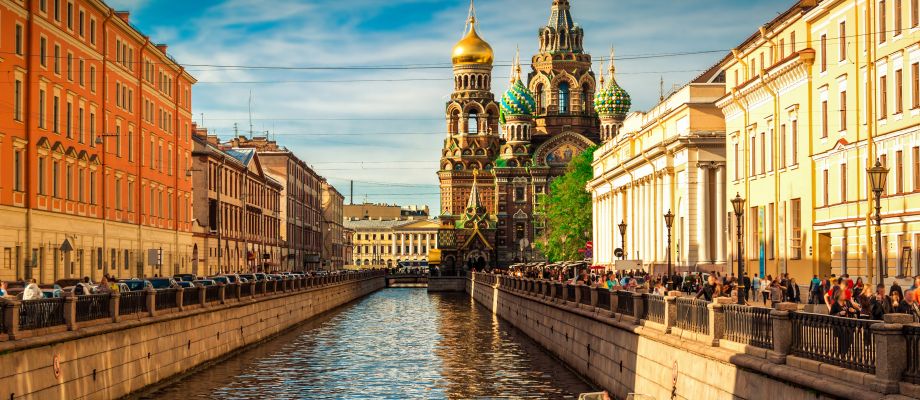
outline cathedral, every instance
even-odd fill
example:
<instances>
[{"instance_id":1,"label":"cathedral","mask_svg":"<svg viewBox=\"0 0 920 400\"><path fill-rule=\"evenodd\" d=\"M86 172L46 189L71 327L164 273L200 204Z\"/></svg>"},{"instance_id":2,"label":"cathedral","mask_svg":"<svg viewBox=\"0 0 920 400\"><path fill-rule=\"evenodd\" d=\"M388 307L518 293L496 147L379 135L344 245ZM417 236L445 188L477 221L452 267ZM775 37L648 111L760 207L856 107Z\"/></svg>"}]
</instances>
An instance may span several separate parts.
<instances>
[{"instance_id":1,"label":"cathedral","mask_svg":"<svg viewBox=\"0 0 920 400\"><path fill-rule=\"evenodd\" d=\"M570 161L587 148L616 135L629 109L630 97L615 81L612 59L606 85L604 76L598 82L592 68L592 57L583 50L584 30L572 21L569 0L552 0L549 23L538 30L539 52L533 56L529 73L524 77L518 55L513 62L509 87L497 101L491 88L494 53L491 47L477 32L477 19L472 4L463 38L454 46L452 55L454 90L446 106L447 132L440 159L441 229L439 233L442 265L445 269L464 268L504 267L515 262L543 260L536 243L542 240L545 230L550 229L542 215L542 203L553 179L564 174Z\"/></svg>"}]
</instances>

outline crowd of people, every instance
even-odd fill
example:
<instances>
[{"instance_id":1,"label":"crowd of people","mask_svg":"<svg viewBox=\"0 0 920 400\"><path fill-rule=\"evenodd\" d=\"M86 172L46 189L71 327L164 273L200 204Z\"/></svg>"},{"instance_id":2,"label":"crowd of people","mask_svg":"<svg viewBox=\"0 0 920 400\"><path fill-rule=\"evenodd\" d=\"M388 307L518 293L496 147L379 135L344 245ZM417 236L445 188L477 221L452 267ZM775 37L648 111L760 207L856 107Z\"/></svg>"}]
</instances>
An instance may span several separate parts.
<instances>
[{"instance_id":1,"label":"crowd of people","mask_svg":"<svg viewBox=\"0 0 920 400\"><path fill-rule=\"evenodd\" d=\"M740 280L733 274L724 275L716 271L709 273L697 272L686 274L675 274L669 277L663 274L650 274L642 270L606 271L585 266L525 266L491 272L522 277L588 285L613 290L641 291L665 296L671 290L679 290L690 296L710 301L720 297L730 298L736 303L740 292L743 304L773 307L785 302L802 304L825 305L829 314L842 317L881 320L885 314L895 313L912 315L915 321L920 322L920 275L914 277L912 286L905 290L896 282L887 288L882 283L873 288L860 277L853 279L847 274L821 279L816 275L809 281L807 290L786 272L776 277L771 275L761 276L756 272L752 276L747 274Z\"/></svg>"}]
</instances>

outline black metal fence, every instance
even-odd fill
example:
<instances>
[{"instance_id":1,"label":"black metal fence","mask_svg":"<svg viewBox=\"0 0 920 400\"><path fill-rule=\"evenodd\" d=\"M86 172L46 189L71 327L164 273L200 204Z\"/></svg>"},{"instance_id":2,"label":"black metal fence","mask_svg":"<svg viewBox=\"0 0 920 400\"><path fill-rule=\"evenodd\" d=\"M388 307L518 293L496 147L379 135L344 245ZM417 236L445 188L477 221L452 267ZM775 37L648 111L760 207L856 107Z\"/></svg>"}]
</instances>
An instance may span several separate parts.
<instances>
[{"instance_id":1,"label":"black metal fence","mask_svg":"<svg viewBox=\"0 0 920 400\"><path fill-rule=\"evenodd\" d=\"M247 282L240 285L240 296L243 297L248 297L252 295L252 284L251 284Z\"/></svg>"},{"instance_id":2,"label":"black metal fence","mask_svg":"<svg viewBox=\"0 0 920 400\"><path fill-rule=\"evenodd\" d=\"M587 285L581 285L577 287L579 288L581 294L580 303L591 306L591 298L592 288Z\"/></svg>"},{"instance_id":3,"label":"black metal fence","mask_svg":"<svg viewBox=\"0 0 920 400\"><path fill-rule=\"evenodd\" d=\"M723 307L725 319L725 329L724 334L726 339L730 341L767 349L773 349L773 326L769 308L752 307L734 304L726 304L721 307Z\"/></svg>"},{"instance_id":4,"label":"black metal fence","mask_svg":"<svg viewBox=\"0 0 920 400\"><path fill-rule=\"evenodd\" d=\"M210 303L212 302L216 302L220 300L220 294L221 286L208 286L205 288L206 292L206 302Z\"/></svg>"},{"instance_id":5,"label":"black metal fence","mask_svg":"<svg viewBox=\"0 0 920 400\"><path fill-rule=\"evenodd\" d=\"M676 305L677 313L675 324L678 328L707 335L710 334L709 325L709 312L708 308L709 302L693 298L676 298Z\"/></svg>"},{"instance_id":6,"label":"black metal fence","mask_svg":"<svg viewBox=\"0 0 920 400\"><path fill-rule=\"evenodd\" d=\"M253 291L254 295L259 295L263 293L263 282L256 282L254 286Z\"/></svg>"},{"instance_id":7,"label":"black metal fence","mask_svg":"<svg viewBox=\"0 0 920 400\"><path fill-rule=\"evenodd\" d=\"M617 306L616 313L625 315L634 316L635 313L633 293L626 291L619 290L615 292L617 299Z\"/></svg>"},{"instance_id":8,"label":"black metal fence","mask_svg":"<svg viewBox=\"0 0 920 400\"><path fill-rule=\"evenodd\" d=\"M875 373L876 359L875 361L876 350L870 326L881 321L851 319L819 314L793 312L789 314L792 324L792 354L801 357L869 373Z\"/></svg>"},{"instance_id":9,"label":"black metal fence","mask_svg":"<svg viewBox=\"0 0 920 400\"><path fill-rule=\"evenodd\" d=\"M105 318L111 318L111 307L110 309L111 294L106 293L104 294L84 295L76 297L76 318L77 322L88 321Z\"/></svg>"},{"instance_id":10,"label":"black metal fence","mask_svg":"<svg viewBox=\"0 0 920 400\"><path fill-rule=\"evenodd\" d=\"M644 314L643 319L662 324L665 324L665 318L666 302L663 296L645 293L641 295L644 303Z\"/></svg>"},{"instance_id":11,"label":"black metal fence","mask_svg":"<svg viewBox=\"0 0 920 400\"><path fill-rule=\"evenodd\" d=\"M573 285L569 284L565 284L564 287L566 291L566 295L565 299L568 301L574 302L576 298L576 287Z\"/></svg>"},{"instance_id":12,"label":"black metal fence","mask_svg":"<svg viewBox=\"0 0 920 400\"><path fill-rule=\"evenodd\" d=\"M147 308L146 291L131 291L121 293L119 305L119 315L125 315L139 313L148 311Z\"/></svg>"},{"instance_id":13,"label":"black metal fence","mask_svg":"<svg viewBox=\"0 0 920 400\"><path fill-rule=\"evenodd\" d=\"M904 334L906 338L907 348L907 367L904 373L904 380L916 384L920 384L920 326L912 325L904 326Z\"/></svg>"},{"instance_id":14,"label":"black metal fence","mask_svg":"<svg viewBox=\"0 0 920 400\"><path fill-rule=\"evenodd\" d=\"M553 284L555 289L554 297L561 300L561 299L563 299L564 292L563 294L564 287L562 283L557 282Z\"/></svg>"},{"instance_id":15,"label":"black metal fence","mask_svg":"<svg viewBox=\"0 0 920 400\"><path fill-rule=\"evenodd\" d=\"M182 300L183 307L200 304L199 292L201 289L199 286L194 288L190 288L184 289L183 296L183 302Z\"/></svg>"},{"instance_id":16,"label":"black metal fence","mask_svg":"<svg viewBox=\"0 0 920 400\"><path fill-rule=\"evenodd\" d=\"M52 299L25 300L20 303L19 330L27 330L44 328L61 325L65 325L64 312L64 298L50 298Z\"/></svg>"},{"instance_id":17,"label":"black metal fence","mask_svg":"<svg viewBox=\"0 0 920 400\"><path fill-rule=\"evenodd\" d=\"M177 300L177 295L178 289L161 289L157 291L155 297L155 304L156 310L164 310L173 309L178 307Z\"/></svg>"},{"instance_id":18,"label":"black metal fence","mask_svg":"<svg viewBox=\"0 0 920 400\"><path fill-rule=\"evenodd\" d=\"M0 333L7 333L8 331L6 325L6 317L7 307L4 306L4 304L0 303Z\"/></svg>"},{"instance_id":19,"label":"black metal fence","mask_svg":"<svg viewBox=\"0 0 920 400\"><path fill-rule=\"evenodd\" d=\"M605 310L610 310L610 293L608 289L602 288L596 288L597 300L596 307L601 308Z\"/></svg>"}]
</instances>

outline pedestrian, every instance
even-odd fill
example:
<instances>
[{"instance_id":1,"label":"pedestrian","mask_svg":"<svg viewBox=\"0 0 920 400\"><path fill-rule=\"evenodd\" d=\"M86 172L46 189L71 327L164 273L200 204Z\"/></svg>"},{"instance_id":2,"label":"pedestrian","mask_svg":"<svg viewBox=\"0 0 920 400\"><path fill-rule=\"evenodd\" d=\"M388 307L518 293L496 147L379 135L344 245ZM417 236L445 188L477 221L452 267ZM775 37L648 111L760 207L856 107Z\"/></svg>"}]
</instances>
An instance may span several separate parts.
<instances>
[{"instance_id":1,"label":"pedestrian","mask_svg":"<svg viewBox=\"0 0 920 400\"><path fill-rule=\"evenodd\" d=\"M109 285L107 276L103 276L100 281L97 287L96 288L96 292L101 294L110 293L113 291Z\"/></svg>"},{"instance_id":2,"label":"pedestrian","mask_svg":"<svg viewBox=\"0 0 920 400\"><path fill-rule=\"evenodd\" d=\"M711 302L718 292L717 291L717 281L715 276L709 274L706 284L703 285L699 291L696 296L697 299L701 297L705 300Z\"/></svg>"},{"instance_id":3,"label":"pedestrian","mask_svg":"<svg viewBox=\"0 0 920 400\"><path fill-rule=\"evenodd\" d=\"M822 292L821 287L822 282L816 273L811 280L809 286L809 299L808 304L820 304L819 301Z\"/></svg>"},{"instance_id":4,"label":"pedestrian","mask_svg":"<svg viewBox=\"0 0 920 400\"><path fill-rule=\"evenodd\" d=\"M751 285L751 289L754 294L760 293L762 281L761 280L758 273L754 273L753 280L752 278Z\"/></svg>"},{"instance_id":5,"label":"pedestrian","mask_svg":"<svg viewBox=\"0 0 920 400\"><path fill-rule=\"evenodd\" d=\"M876 287L876 291L870 301L870 308L868 311L869 318L873 320L882 320L884 315L890 308L890 300L886 294L885 296L885 288L883 284L878 284Z\"/></svg>"},{"instance_id":6,"label":"pedestrian","mask_svg":"<svg viewBox=\"0 0 920 400\"><path fill-rule=\"evenodd\" d=\"M762 286L761 293L763 300L764 305L767 305L767 301L770 295L770 288L772 284L772 276L768 275L762 282Z\"/></svg>"},{"instance_id":7,"label":"pedestrian","mask_svg":"<svg viewBox=\"0 0 920 400\"><path fill-rule=\"evenodd\" d=\"M790 302L797 303L801 303L800 293L800 289L797 283L794 278L790 278L787 283L785 301Z\"/></svg>"},{"instance_id":8,"label":"pedestrian","mask_svg":"<svg viewBox=\"0 0 920 400\"><path fill-rule=\"evenodd\" d=\"M8 287L8 283L5 281L0 281L0 298L5 298L9 296Z\"/></svg>"},{"instance_id":9,"label":"pedestrian","mask_svg":"<svg viewBox=\"0 0 920 400\"><path fill-rule=\"evenodd\" d=\"M900 291L892 291L889 293L890 303L890 307L887 313L892 313L905 314L909 313L909 305L902 299Z\"/></svg>"},{"instance_id":10,"label":"pedestrian","mask_svg":"<svg viewBox=\"0 0 920 400\"><path fill-rule=\"evenodd\" d=\"M780 280L772 280L770 289L769 287L770 307L775 309L777 305L783 301L783 288L780 284Z\"/></svg>"},{"instance_id":11,"label":"pedestrian","mask_svg":"<svg viewBox=\"0 0 920 400\"><path fill-rule=\"evenodd\" d=\"M35 279L31 279L30 281L24 289L22 295L22 300L38 300L44 298L44 295L41 289L38 285Z\"/></svg>"},{"instance_id":12,"label":"pedestrian","mask_svg":"<svg viewBox=\"0 0 920 400\"><path fill-rule=\"evenodd\" d=\"M859 298L861 294L866 288L863 281L862 277L858 277L853 287L853 294L854 298Z\"/></svg>"},{"instance_id":13,"label":"pedestrian","mask_svg":"<svg viewBox=\"0 0 920 400\"><path fill-rule=\"evenodd\" d=\"M830 309L830 315L841 317L852 318L858 317L859 313L855 305L851 301L847 299L842 291L837 291L834 296L833 302Z\"/></svg>"}]
</instances>

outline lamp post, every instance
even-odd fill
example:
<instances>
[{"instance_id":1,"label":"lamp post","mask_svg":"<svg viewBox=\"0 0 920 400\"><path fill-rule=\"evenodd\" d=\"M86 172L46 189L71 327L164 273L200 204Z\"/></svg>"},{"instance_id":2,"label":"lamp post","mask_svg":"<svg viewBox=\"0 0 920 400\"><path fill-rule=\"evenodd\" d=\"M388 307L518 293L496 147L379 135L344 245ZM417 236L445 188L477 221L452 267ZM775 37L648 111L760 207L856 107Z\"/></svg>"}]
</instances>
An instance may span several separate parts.
<instances>
[{"instance_id":1,"label":"lamp post","mask_svg":"<svg viewBox=\"0 0 920 400\"><path fill-rule=\"evenodd\" d=\"M880 213L881 207L880 201L882 193L885 189L889 169L882 165L879 159L877 159L875 166L871 168L867 168L867 172L871 186L875 196L875 214L876 226L875 230L876 242L876 249L877 269L875 285L880 284L884 282L884 275L885 271L884 260L882 253L881 228L881 217Z\"/></svg>"},{"instance_id":2,"label":"lamp post","mask_svg":"<svg viewBox=\"0 0 920 400\"><path fill-rule=\"evenodd\" d=\"M672 268L671 255L671 232L674 216L670 209L664 216L665 223L667 228L667 267L666 286L669 290L674 289L670 287L671 285Z\"/></svg>"},{"instance_id":3,"label":"lamp post","mask_svg":"<svg viewBox=\"0 0 920 400\"><path fill-rule=\"evenodd\" d=\"M742 216L743 216L745 200L740 197L740 193L737 193L735 198L731 200L737 221L737 233L738 237L737 244L737 254L738 276L739 281L737 300L739 304L744 304L746 292L746 288L744 278L744 270L742 254L742 242L743 238L742 225Z\"/></svg>"},{"instance_id":4,"label":"lamp post","mask_svg":"<svg viewBox=\"0 0 920 400\"><path fill-rule=\"evenodd\" d=\"M626 253L625 250L625 237L627 226L625 222L625 220L621 220L621 222L618 226L619 231L621 234L621 243L622 251L621 260L625 260Z\"/></svg>"}]
</instances>

